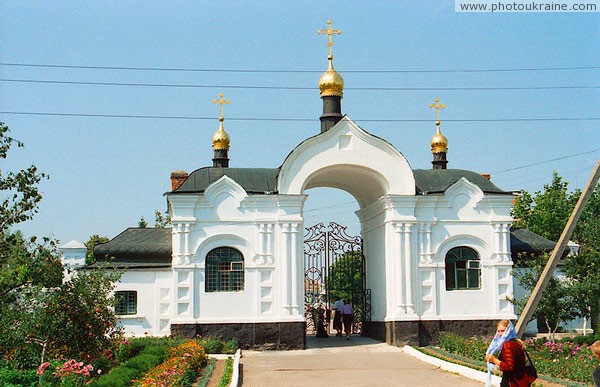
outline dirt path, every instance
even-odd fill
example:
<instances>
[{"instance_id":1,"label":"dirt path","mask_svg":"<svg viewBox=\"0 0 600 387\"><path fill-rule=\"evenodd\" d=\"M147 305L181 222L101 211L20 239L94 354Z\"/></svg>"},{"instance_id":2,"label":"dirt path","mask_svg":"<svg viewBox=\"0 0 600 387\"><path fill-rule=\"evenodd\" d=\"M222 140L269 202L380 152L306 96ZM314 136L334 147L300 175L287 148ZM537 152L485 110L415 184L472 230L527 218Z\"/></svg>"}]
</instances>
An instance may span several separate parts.
<instances>
[{"instance_id":1,"label":"dirt path","mask_svg":"<svg viewBox=\"0 0 600 387\"><path fill-rule=\"evenodd\" d=\"M225 370L225 360L217 360L212 374L207 385L207 387L217 387L219 384Z\"/></svg>"}]
</instances>

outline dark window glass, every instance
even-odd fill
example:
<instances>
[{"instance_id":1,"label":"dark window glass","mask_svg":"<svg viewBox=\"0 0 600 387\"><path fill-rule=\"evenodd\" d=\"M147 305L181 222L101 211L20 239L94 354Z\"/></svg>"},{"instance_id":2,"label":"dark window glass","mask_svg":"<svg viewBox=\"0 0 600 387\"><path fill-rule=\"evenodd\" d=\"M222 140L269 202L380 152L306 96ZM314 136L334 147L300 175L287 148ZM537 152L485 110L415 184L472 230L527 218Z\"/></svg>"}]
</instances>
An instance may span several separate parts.
<instances>
[{"instance_id":1,"label":"dark window glass","mask_svg":"<svg viewBox=\"0 0 600 387\"><path fill-rule=\"evenodd\" d=\"M115 313L118 315L133 315L137 314L137 291L117 291L115 294Z\"/></svg>"},{"instance_id":2,"label":"dark window glass","mask_svg":"<svg viewBox=\"0 0 600 387\"><path fill-rule=\"evenodd\" d=\"M480 282L481 274L479 257L476 251L467 247L457 247L452 249L447 253L445 258L446 274L446 290L480 289Z\"/></svg>"},{"instance_id":3,"label":"dark window glass","mask_svg":"<svg viewBox=\"0 0 600 387\"><path fill-rule=\"evenodd\" d=\"M236 291L240 291L244 289L244 262L242 254L238 250L228 247L221 247L213 250L208 253L206 259L206 267L205 290L207 292Z\"/></svg>"}]
</instances>

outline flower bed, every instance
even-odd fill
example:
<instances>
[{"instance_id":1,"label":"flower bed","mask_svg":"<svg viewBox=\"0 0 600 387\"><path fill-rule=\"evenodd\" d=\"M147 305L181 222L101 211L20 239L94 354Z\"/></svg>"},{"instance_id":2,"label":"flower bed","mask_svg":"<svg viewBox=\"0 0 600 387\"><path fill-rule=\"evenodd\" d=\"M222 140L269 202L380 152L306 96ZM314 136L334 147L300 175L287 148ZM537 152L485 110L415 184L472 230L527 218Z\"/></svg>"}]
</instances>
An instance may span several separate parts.
<instances>
[{"instance_id":1,"label":"flower bed","mask_svg":"<svg viewBox=\"0 0 600 387\"><path fill-rule=\"evenodd\" d=\"M579 344L566 340L554 343L541 339L534 340L529 339L524 341L527 350L539 374L580 383L590 383L592 373L598 362L591 352L588 345L584 343ZM445 333L440 336L440 347L446 351L478 361L483 360L491 338L475 337L466 339L451 333Z\"/></svg>"},{"instance_id":2,"label":"flower bed","mask_svg":"<svg viewBox=\"0 0 600 387\"><path fill-rule=\"evenodd\" d=\"M145 374L141 379L133 381L135 387L189 386L194 382L203 367L206 366L208 359L203 347L198 341L191 340L171 349L168 360L162 363Z\"/></svg>"}]
</instances>

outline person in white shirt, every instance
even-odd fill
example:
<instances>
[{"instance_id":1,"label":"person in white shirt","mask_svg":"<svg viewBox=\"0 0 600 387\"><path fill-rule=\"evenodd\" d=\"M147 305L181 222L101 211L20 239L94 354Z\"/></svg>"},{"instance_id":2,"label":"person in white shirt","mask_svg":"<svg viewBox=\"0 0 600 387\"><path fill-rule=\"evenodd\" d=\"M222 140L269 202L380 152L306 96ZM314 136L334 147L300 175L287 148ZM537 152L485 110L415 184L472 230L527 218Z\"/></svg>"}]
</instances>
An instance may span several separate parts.
<instances>
[{"instance_id":1,"label":"person in white shirt","mask_svg":"<svg viewBox=\"0 0 600 387\"><path fill-rule=\"evenodd\" d=\"M354 318L353 313L354 313L350 300L346 299L343 306L341 311L343 324L344 328L344 332L346 336L347 340L349 340L352 328L353 320Z\"/></svg>"}]
</instances>

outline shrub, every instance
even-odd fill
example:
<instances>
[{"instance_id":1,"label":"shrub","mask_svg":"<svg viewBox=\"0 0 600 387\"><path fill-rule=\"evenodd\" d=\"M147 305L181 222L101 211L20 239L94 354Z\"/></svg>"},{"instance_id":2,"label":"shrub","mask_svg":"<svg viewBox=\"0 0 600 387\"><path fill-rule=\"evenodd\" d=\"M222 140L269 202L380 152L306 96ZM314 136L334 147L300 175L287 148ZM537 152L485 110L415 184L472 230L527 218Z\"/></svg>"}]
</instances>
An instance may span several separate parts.
<instances>
[{"instance_id":1,"label":"shrub","mask_svg":"<svg viewBox=\"0 0 600 387\"><path fill-rule=\"evenodd\" d=\"M139 339L133 339L122 344L124 348L117 351L119 353L118 357L126 361L119 367L114 369L109 373L92 382L90 386L101 387L117 387L130 386L133 380L137 378L145 372L155 367L165 359L167 350L172 346L179 342L168 338L141 338ZM130 357L133 353L138 355Z\"/></svg>"},{"instance_id":2,"label":"shrub","mask_svg":"<svg viewBox=\"0 0 600 387\"><path fill-rule=\"evenodd\" d=\"M10 368L0 368L0 386L37 386L38 382L38 376L34 370L17 370Z\"/></svg>"},{"instance_id":3,"label":"shrub","mask_svg":"<svg viewBox=\"0 0 600 387\"><path fill-rule=\"evenodd\" d=\"M234 354L237 350L239 347L238 341L235 339L233 339L226 342L222 350L222 353L229 354Z\"/></svg>"},{"instance_id":4,"label":"shrub","mask_svg":"<svg viewBox=\"0 0 600 387\"><path fill-rule=\"evenodd\" d=\"M203 343L204 349L208 354L217 354L222 353L225 343L221 340L213 337L209 337L205 339Z\"/></svg>"}]
</instances>

